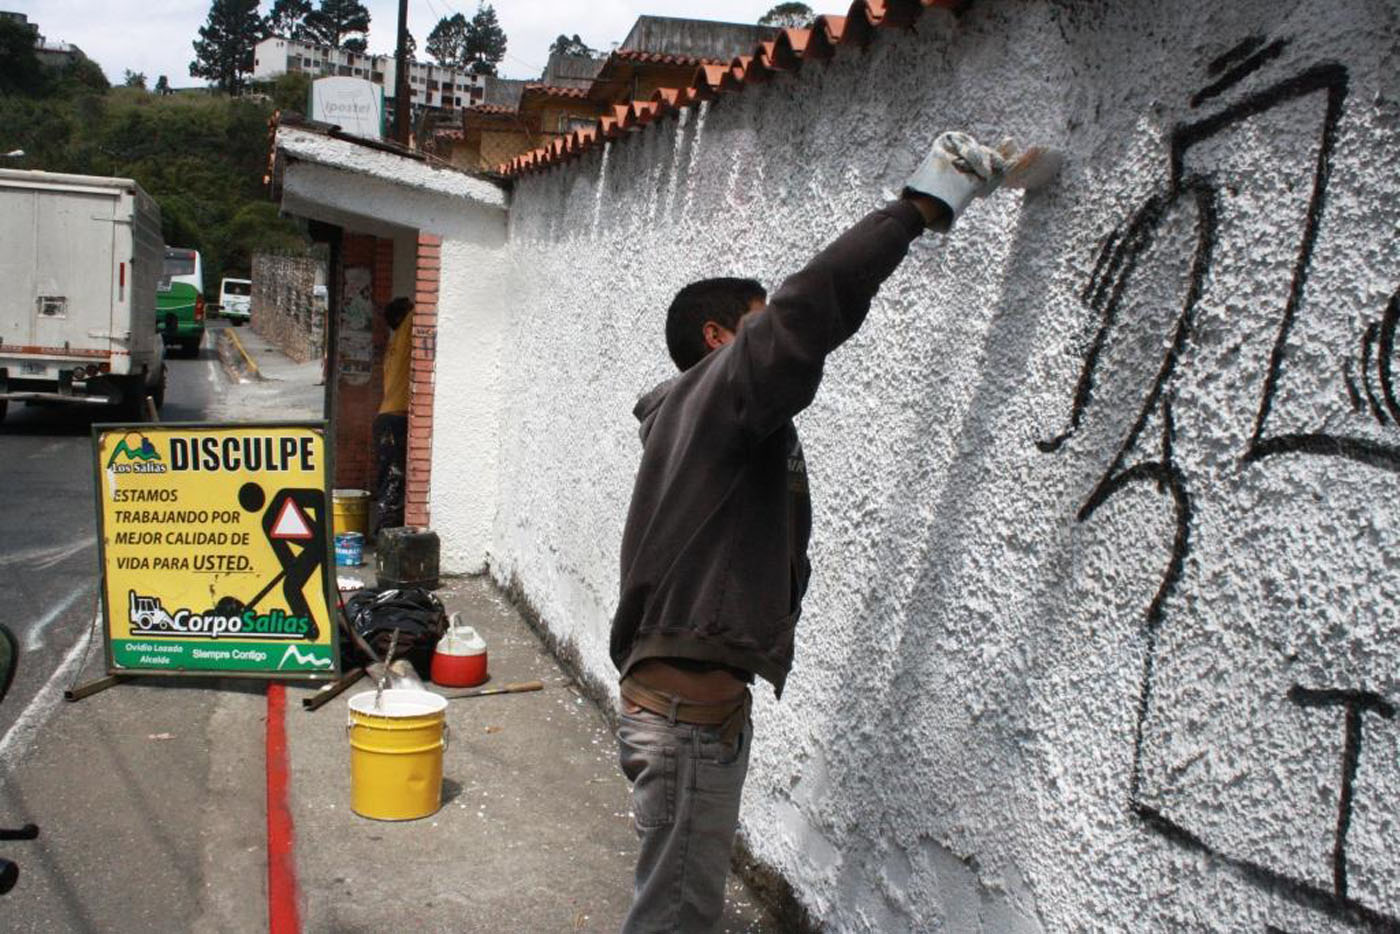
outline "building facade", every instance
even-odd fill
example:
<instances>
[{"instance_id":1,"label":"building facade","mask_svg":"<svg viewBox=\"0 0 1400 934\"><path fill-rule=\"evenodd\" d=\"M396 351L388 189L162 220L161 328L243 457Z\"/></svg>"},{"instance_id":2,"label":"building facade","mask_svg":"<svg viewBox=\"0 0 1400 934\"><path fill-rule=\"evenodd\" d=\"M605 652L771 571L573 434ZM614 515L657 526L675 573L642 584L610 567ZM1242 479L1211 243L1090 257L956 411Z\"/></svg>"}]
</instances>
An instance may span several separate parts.
<instances>
[{"instance_id":1,"label":"building facade","mask_svg":"<svg viewBox=\"0 0 1400 934\"><path fill-rule=\"evenodd\" d=\"M255 46L253 79L258 81L274 79L288 73L305 73L314 78L334 76L363 78L383 87L385 97L391 99L396 96L396 59L391 56L377 55L275 36L264 40ZM413 106L451 110L469 107L483 98L484 77L465 71L417 61L409 63L410 102Z\"/></svg>"}]
</instances>

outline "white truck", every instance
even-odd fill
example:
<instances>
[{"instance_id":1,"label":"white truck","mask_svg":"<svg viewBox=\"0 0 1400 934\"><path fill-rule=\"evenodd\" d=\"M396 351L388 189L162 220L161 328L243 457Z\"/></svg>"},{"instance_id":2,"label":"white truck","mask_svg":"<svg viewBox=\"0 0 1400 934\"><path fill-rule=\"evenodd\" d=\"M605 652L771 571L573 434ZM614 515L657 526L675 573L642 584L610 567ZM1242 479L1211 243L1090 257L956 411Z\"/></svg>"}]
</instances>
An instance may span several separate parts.
<instances>
[{"instance_id":1,"label":"white truck","mask_svg":"<svg viewBox=\"0 0 1400 934\"><path fill-rule=\"evenodd\" d=\"M0 419L10 403L119 405L123 417L139 421L147 394L161 406L165 389L164 347L156 328L156 286L161 274L164 249L159 205L132 180L0 169L0 350Z\"/></svg>"}]
</instances>

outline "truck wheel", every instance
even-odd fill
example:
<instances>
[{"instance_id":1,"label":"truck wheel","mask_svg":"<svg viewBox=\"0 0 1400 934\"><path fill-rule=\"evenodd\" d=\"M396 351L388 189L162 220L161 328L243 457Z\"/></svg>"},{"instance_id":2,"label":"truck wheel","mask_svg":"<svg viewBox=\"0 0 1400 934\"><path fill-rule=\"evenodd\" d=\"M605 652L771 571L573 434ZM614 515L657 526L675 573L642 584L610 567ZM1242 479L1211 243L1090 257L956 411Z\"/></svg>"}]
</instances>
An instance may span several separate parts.
<instances>
[{"instance_id":1,"label":"truck wheel","mask_svg":"<svg viewBox=\"0 0 1400 934\"><path fill-rule=\"evenodd\" d=\"M8 400L0 400L0 422L3 422L6 414L8 404Z\"/></svg>"}]
</instances>

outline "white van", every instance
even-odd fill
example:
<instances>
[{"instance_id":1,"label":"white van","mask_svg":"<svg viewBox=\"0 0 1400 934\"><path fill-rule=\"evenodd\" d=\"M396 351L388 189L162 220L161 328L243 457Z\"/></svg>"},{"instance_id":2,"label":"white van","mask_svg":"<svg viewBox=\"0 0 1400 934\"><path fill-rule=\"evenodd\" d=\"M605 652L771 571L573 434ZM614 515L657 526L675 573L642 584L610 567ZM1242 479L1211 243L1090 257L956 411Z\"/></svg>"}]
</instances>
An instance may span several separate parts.
<instances>
[{"instance_id":1,"label":"white van","mask_svg":"<svg viewBox=\"0 0 1400 934\"><path fill-rule=\"evenodd\" d=\"M219 303L220 302L222 316L232 321L237 325L250 320L251 304L251 281L247 279L224 278L221 283Z\"/></svg>"}]
</instances>

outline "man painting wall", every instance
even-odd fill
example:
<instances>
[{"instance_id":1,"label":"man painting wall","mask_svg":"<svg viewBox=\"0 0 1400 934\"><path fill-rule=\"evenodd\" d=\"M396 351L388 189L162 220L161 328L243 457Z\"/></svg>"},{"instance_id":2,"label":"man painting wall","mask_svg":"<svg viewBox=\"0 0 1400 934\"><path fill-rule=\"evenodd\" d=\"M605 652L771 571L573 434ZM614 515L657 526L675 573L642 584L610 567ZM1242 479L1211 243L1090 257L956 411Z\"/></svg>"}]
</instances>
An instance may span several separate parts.
<instances>
[{"instance_id":1,"label":"man painting wall","mask_svg":"<svg viewBox=\"0 0 1400 934\"><path fill-rule=\"evenodd\" d=\"M373 531L404 525L405 473L410 383L411 341L413 301L405 297L398 297L389 302L383 312L391 333L383 363L383 398L373 425L377 472L374 502Z\"/></svg>"}]
</instances>

